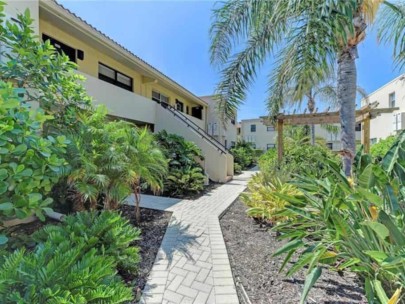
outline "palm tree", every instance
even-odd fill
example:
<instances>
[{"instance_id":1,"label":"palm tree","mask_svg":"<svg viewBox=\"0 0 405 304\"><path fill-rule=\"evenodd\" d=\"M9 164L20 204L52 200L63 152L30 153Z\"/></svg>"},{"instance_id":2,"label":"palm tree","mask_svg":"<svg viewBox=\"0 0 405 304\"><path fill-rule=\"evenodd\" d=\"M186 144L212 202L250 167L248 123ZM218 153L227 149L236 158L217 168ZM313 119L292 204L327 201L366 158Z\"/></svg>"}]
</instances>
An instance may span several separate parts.
<instances>
[{"instance_id":1,"label":"palm tree","mask_svg":"<svg viewBox=\"0 0 405 304\"><path fill-rule=\"evenodd\" d=\"M298 100L293 99L297 97L295 94L295 88L290 88L285 96L283 103L279 106L288 105L292 105L298 102L300 105L305 99L307 102L307 108L309 113L315 113L319 101L323 103L324 105L328 105L330 110L336 111L339 109L337 89L336 85L336 81L332 76L330 80L326 83L318 84L311 88ZM359 95L367 100L367 94L365 90L360 86L356 86L356 90ZM315 143L315 125L311 124L310 128L311 138L311 144L314 145ZM330 131L336 131L330 133L337 133L337 130L331 126L327 125L323 125L321 126Z\"/></svg>"},{"instance_id":2,"label":"palm tree","mask_svg":"<svg viewBox=\"0 0 405 304\"><path fill-rule=\"evenodd\" d=\"M347 0L343 1L327 0L271 0L267 1L257 0L229 0L214 10L214 19L211 29L211 62L222 67L222 77L217 89L220 98L219 107L225 119L230 117L245 98L248 86L254 80L257 70L272 54L276 57L274 67L269 76L269 89L268 106L271 114L277 114L289 87L295 87L295 100L301 99L311 88L327 79L336 63L338 65L337 74L337 95L340 108L341 136L344 153L343 161L345 175L350 176L355 147L355 118L357 73L355 61L358 56L357 46L364 40L368 26L374 22L378 9L383 11L379 37L386 42L395 42L394 55L399 63L405 62L405 56L402 48L405 42L404 22L405 18L405 5L381 0ZM235 49L239 50L233 55Z\"/></svg>"},{"instance_id":3,"label":"palm tree","mask_svg":"<svg viewBox=\"0 0 405 304\"><path fill-rule=\"evenodd\" d=\"M129 165L128 180L131 186L135 199L136 219L137 223L140 223L141 217L140 211L141 191L141 181L145 182L154 192L159 191L163 188L164 177L167 175L167 160L160 148L155 138L146 128L142 129L138 129L129 124L125 131L126 134L123 149L129 160Z\"/></svg>"}]
</instances>

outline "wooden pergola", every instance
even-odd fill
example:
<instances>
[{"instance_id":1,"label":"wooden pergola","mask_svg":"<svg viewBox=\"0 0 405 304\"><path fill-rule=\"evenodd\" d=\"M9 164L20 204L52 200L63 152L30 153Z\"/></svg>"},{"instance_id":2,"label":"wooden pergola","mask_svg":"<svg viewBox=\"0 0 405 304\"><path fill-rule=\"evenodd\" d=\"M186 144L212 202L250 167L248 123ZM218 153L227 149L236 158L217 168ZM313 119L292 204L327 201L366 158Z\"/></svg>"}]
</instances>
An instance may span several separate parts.
<instances>
[{"instance_id":1,"label":"wooden pergola","mask_svg":"<svg viewBox=\"0 0 405 304\"><path fill-rule=\"evenodd\" d=\"M295 114L285 114L281 113L277 115L273 121L267 117L262 117L264 125L274 125L274 121L276 122L278 135L277 141L278 157L280 162L282 158L284 149L283 136L283 125L296 125L329 124L333 124L340 123L340 119L339 110L334 112L311 113ZM362 134L362 143L364 146L364 150L367 154L370 149L370 120L384 113L391 113L400 108L377 108L379 102L375 102L362 107L356 111L356 123L363 123Z\"/></svg>"}]
</instances>

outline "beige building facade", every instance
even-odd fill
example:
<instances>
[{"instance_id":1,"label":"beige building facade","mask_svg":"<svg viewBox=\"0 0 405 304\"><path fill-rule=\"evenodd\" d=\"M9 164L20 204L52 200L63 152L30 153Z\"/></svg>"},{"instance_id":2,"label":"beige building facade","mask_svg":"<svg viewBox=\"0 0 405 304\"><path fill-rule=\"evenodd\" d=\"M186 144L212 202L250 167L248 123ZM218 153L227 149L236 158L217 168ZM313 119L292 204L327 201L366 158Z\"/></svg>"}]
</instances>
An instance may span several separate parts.
<instances>
[{"instance_id":1,"label":"beige building facade","mask_svg":"<svg viewBox=\"0 0 405 304\"><path fill-rule=\"evenodd\" d=\"M131 121L140 126L146 126L155 131L165 130L170 133L181 135L186 139L195 142L202 150L205 158L204 167L209 177L216 182L226 182L233 174L233 156L227 152L226 148L210 136L207 131L207 124L208 104L203 100L113 40L53 0L20 0L18 1L8 1L5 10L6 19L15 22L16 15L28 9L34 21L32 26L36 35L44 41L50 41L57 51L66 54L77 66L77 72L86 78L84 85L89 95L93 97L94 103L106 105L111 115Z\"/></svg>"}]
</instances>

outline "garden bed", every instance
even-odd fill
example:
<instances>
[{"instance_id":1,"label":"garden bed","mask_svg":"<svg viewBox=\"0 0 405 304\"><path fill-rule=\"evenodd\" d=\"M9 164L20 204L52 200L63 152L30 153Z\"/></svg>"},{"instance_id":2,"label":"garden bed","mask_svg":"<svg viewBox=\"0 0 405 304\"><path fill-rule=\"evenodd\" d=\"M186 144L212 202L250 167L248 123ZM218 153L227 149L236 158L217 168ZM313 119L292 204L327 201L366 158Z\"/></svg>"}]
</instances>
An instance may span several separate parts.
<instances>
[{"instance_id":1,"label":"garden bed","mask_svg":"<svg viewBox=\"0 0 405 304\"><path fill-rule=\"evenodd\" d=\"M147 278L152 268L159 248L162 241L172 214L171 212L168 212L145 208L141 208L141 221L140 225L135 225L135 210L134 206L122 205L120 208L122 215L128 219L133 226L138 226L141 230L141 240L136 241L134 245L140 247L140 252L141 260L139 264L139 270L137 275L134 275L122 272L120 274L128 284L133 282L136 290L142 290L146 283Z\"/></svg>"},{"instance_id":2,"label":"garden bed","mask_svg":"<svg viewBox=\"0 0 405 304\"><path fill-rule=\"evenodd\" d=\"M141 230L141 240L135 242L133 245L140 247L140 252L141 260L139 264L138 273L135 275L128 273L124 271L120 271L120 274L127 283L134 286L134 291L141 290L144 288L147 278L152 268L159 248L167 228L171 216L171 212L162 211L144 208L141 208L141 214L142 220L140 225L135 225L135 208L132 206L122 205L118 211L121 211L123 216L129 220L131 224L140 228ZM47 224L59 224L56 220L47 219L45 223L38 220L33 222L16 226L10 229L10 243L14 246L10 246L9 250L14 250L16 245L18 247L25 245L29 250L36 244L28 239L30 235Z\"/></svg>"},{"instance_id":3,"label":"garden bed","mask_svg":"<svg viewBox=\"0 0 405 304\"><path fill-rule=\"evenodd\" d=\"M220 221L231 264L233 274L237 282L241 282L251 302L255 304L267 303L282 304L299 303L305 279L305 269L288 279L284 273L278 273L284 257L274 257L270 256L285 243L276 239L275 233L269 231L269 227L262 226L246 216L246 206L237 199ZM341 304L350 303L367 303L360 282L354 274L346 273L341 276L337 273L324 269L321 277L308 295L307 303ZM242 288L237 283L237 289L240 300L243 304Z\"/></svg>"}]
</instances>

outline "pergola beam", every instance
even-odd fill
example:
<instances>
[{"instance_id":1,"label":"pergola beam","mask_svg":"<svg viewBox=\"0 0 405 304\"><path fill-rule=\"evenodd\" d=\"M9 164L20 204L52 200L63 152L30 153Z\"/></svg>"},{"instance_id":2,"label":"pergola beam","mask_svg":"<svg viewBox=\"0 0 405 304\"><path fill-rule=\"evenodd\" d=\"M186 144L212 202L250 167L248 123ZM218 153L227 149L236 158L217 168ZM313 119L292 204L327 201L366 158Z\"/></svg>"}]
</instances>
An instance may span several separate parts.
<instances>
[{"instance_id":1,"label":"pergola beam","mask_svg":"<svg viewBox=\"0 0 405 304\"><path fill-rule=\"evenodd\" d=\"M277 138L278 160L281 162L284 150L283 139L283 125L298 125L335 124L340 123L340 115L338 111L334 112L313 113L303 114L287 114L287 115L280 113L274 118L277 123L278 140ZM369 154L370 148L370 120L384 113L391 113L400 108L377 108L378 104L379 103L375 102L374 103L367 105L356 111L356 123L363 123L362 143L364 146L364 151ZM274 125L274 119L273 121L267 117L261 117L264 124L267 125Z\"/></svg>"}]
</instances>

